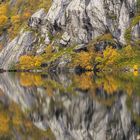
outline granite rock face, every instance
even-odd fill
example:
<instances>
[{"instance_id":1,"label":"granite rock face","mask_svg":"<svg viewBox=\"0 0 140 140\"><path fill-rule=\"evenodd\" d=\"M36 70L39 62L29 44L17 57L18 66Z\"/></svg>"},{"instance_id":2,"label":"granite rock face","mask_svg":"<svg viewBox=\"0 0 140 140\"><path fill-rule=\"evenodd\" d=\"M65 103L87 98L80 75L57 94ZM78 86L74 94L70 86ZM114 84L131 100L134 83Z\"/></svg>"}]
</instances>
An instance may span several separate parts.
<instances>
[{"instance_id":1,"label":"granite rock face","mask_svg":"<svg viewBox=\"0 0 140 140\"><path fill-rule=\"evenodd\" d=\"M44 17L46 16L46 13L44 9L40 9L40 10L33 14L29 20L28 25L32 28L38 28L42 25L43 25L45 21Z\"/></svg>"},{"instance_id":2,"label":"granite rock face","mask_svg":"<svg viewBox=\"0 0 140 140\"><path fill-rule=\"evenodd\" d=\"M38 46L36 54L39 54L44 52L45 47L51 43L51 37L55 36L56 33L62 33L61 37L58 41L58 45L66 46L72 43L80 45L86 44L93 39L103 34L110 33L116 41L118 43L125 44L126 42L124 35L126 30L130 25L131 20L132 20L136 13L137 8L136 7L137 0L53 0L50 10L46 13L44 9L41 9L32 15L28 23L30 29L36 31L34 32L38 34L37 39L43 38L44 42L38 42L37 44ZM0 52L0 68L7 69L10 67L11 62L16 63L20 55L28 53L28 47L30 50L34 46L35 39L33 34L29 32L25 32L14 39L12 42L8 43L2 52ZM132 30L132 39L135 40L139 39L140 33L140 27L138 23Z\"/></svg>"},{"instance_id":3,"label":"granite rock face","mask_svg":"<svg viewBox=\"0 0 140 140\"><path fill-rule=\"evenodd\" d=\"M4 48L0 54L0 69L4 69L6 70L11 68L9 67L13 67L11 66L19 61L19 57L22 55L27 54L31 51L32 51L35 41L36 43L36 38L34 34L31 32L30 31L22 33L11 42Z\"/></svg>"},{"instance_id":4,"label":"granite rock face","mask_svg":"<svg viewBox=\"0 0 140 140\"><path fill-rule=\"evenodd\" d=\"M124 34L125 31L129 26L130 21L132 17L136 10L136 0L85 0L54 0L52 5L48 13L46 18L53 26L58 27L67 32L71 36L71 40L76 42L79 43L87 43L92 39L98 36L107 32L109 32L117 39L122 43L125 43Z\"/></svg>"},{"instance_id":5,"label":"granite rock face","mask_svg":"<svg viewBox=\"0 0 140 140\"><path fill-rule=\"evenodd\" d=\"M135 25L132 29L132 34L131 32L132 37L132 41L135 41L140 40L140 20L139 23Z\"/></svg>"},{"instance_id":6,"label":"granite rock face","mask_svg":"<svg viewBox=\"0 0 140 140\"><path fill-rule=\"evenodd\" d=\"M66 45L67 45L69 41L79 44L87 43L91 40L103 34L107 33L111 33L115 39L116 39L121 43L125 44L124 34L127 28L129 27L131 19L133 18L136 12L136 6L137 0L87 0L54 0L50 9L47 14L46 14L44 10L42 9L38 11L33 15L29 21L29 26L32 28L38 27L42 34L43 33L50 31L53 33L61 31L64 32L60 41L61 44Z\"/></svg>"}]
</instances>

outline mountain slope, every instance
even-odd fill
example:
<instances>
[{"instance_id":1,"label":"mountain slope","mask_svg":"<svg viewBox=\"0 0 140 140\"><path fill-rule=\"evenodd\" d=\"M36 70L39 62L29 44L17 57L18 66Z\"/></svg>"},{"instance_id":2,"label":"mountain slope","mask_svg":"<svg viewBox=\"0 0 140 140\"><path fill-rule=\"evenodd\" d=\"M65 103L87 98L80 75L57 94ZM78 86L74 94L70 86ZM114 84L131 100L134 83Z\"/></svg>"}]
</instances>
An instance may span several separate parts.
<instances>
[{"instance_id":1,"label":"mountain slope","mask_svg":"<svg viewBox=\"0 0 140 140\"><path fill-rule=\"evenodd\" d=\"M8 69L12 65L17 63L21 55L28 55L32 51L32 55L36 55L44 53L46 47L50 45L55 47L52 48L57 52L56 45L59 48L63 47L72 46L78 44L79 48L81 49L92 40L96 39L98 37L107 34L111 34L113 42L115 41L119 45L126 44L128 39L133 42L139 40L140 34L139 30L140 30L139 26L138 5L138 1L136 0L77 0L54 0L47 14L44 9L41 9L31 16L28 23L28 27L22 29L22 30L18 37L20 40L20 44L19 41L11 42L4 48L0 54L0 69ZM36 37L32 42L27 35L26 41L22 37L28 31ZM10 54L7 58L7 52L10 52ZM22 47L22 42L24 42L24 47ZM16 47L16 53L15 50L15 45Z\"/></svg>"}]
</instances>

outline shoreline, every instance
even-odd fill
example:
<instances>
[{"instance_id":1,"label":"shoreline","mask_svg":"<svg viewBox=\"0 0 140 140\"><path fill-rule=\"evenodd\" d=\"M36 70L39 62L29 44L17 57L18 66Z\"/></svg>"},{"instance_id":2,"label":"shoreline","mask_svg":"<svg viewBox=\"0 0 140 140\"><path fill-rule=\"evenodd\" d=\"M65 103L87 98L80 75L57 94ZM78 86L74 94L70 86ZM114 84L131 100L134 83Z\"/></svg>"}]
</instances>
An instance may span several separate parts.
<instances>
[{"instance_id":1,"label":"shoreline","mask_svg":"<svg viewBox=\"0 0 140 140\"><path fill-rule=\"evenodd\" d=\"M47 70L39 69L21 70L22 69L8 70L0 69L0 74L3 73L7 72L14 73L22 73L20 72L29 73L71 73L80 74L88 72L99 73L105 73L120 72L131 72L129 73L138 72L139 74L140 70L140 69L134 70L136 69L131 68L127 69L129 68L118 69L114 69L102 70L93 70L95 69L91 70L86 70L88 69L77 67L79 68L75 67L77 68L67 68L59 69L55 69L51 70L53 69L48 70L47 68Z\"/></svg>"}]
</instances>

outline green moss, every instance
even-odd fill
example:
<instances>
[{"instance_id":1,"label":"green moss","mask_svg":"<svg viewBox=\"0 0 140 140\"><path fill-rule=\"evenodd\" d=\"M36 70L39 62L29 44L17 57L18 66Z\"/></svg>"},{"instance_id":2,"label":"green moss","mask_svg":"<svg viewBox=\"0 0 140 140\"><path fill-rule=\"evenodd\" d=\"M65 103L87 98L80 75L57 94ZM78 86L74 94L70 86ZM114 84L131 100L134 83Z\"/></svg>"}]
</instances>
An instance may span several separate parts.
<instances>
[{"instance_id":1,"label":"green moss","mask_svg":"<svg viewBox=\"0 0 140 140\"><path fill-rule=\"evenodd\" d=\"M138 24L140 20L140 15L136 15L138 16L135 16L132 20L128 29L126 29L124 37L125 37L127 44L130 44L131 42L131 34L132 28Z\"/></svg>"},{"instance_id":2,"label":"green moss","mask_svg":"<svg viewBox=\"0 0 140 140\"><path fill-rule=\"evenodd\" d=\"M125 32L125 36L124 34L125 39L127 42L127 44L130 44L131 40L131 28L128 28Z\"/></svg>"},{"instance_id":3,"label":"green moss","mask_svg":"<svg viewBox=\"0 0 140 140\"><path fill-rule=\"evenodd\" d=\"M54 55L47 61L49 62L53 62L65 54L73 54L74 53L73 50L74 47L68 47L70 48L65 48L56 53L54 53Z\"/></svg>"},{"instance_id":4,"label":"green moss","mask_svg":"<svg viewBox=\"0 0 140 140\"><path fill-rule=\"evenodd\" d=\"M41 8L44 8L46 11L46 13L49 9L51 5L52 1L50 0L25 0L27 1L21 0L16 0L13 6L11 8L10 3L10 1L4 1L0 3L0 7L2 5L6 5L7 10L7 14L4 16L7 16L9 20L7 24L1 28L0 29L0 33L3 32L4 29L8 29L7 30L9 34L9 37L11 40L16 37L25 24L27 24L27 22L31 15L37 10ZM13 23L12 24L11 19L13 16L17 16L17 14L20 18L20 21L17 23ZM2 10L1 8L0 10Z\"/></svg>"},{"instance_id":5,"label":"green moss","mask_svg":"<svg viewBox=\"0 0 140 140\"><path fill-rule=\"evenodd\" d=\"M114 40L113 36L109 33L105 34L104 34L100 36L99 36L95 39L92 40L88 45L88 47L90 47L94 46L97 42L106 41L110 42L111 44L115 44L116 42Z\"/></svg>"},{"instance_id":6,"label":"green moss","mask_svg":"<svg viewBox=\"0 0 140 140\"><path fill-rule=\"evenodd\" d=\"M140 0L137 0L137 13L139 13L140 11Z\"/></svg>"},{"instance_id":7,"label":"green moss","mask_svg":"<svg viewBox=\"0 0 140 140\"><path fill-rule=\"evenodd\" d=\"M53 39L53 36L49 31L48 34L50 41L54 40Z\"/></svg>"},{"instance_id":8,"label":"green moss","mask_svg":"<svg viewBox=\"0 0 140 140\"><path fill-rule=\"evenodd\" d=\"M16 65L13 61L13 63L11 63L8 69L11 70L16 70Z\"/></svg>"},{"instance_id":9,"label":"green moss","mask_svg":"<svg viewBox=\"0 0 140 140\"><path fill-rule=\"evenodd\" d=\"M114 14L109 14L108 17L109 19L116 20L117 18L118 17Z\"/></svg>"},{"instance_id":10,"label":"green moss","mask_svg":"<svg viewBox=\"0 0 140 140\"><path fill-rule=\"evenodd\" d=\"M134 26L139 23L140 19L140 15L136 16L132 21L131 26Z\"/></svg>"}]
</instances>

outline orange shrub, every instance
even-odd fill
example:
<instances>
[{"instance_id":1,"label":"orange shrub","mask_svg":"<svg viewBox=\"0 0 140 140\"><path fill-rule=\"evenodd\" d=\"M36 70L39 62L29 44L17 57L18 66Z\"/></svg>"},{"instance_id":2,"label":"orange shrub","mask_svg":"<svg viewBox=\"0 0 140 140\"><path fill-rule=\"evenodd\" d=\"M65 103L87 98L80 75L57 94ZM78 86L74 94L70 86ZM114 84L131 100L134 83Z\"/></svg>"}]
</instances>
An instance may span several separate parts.
<instances>
[{"instance_id":1,"label":"orange shrub","mask_svg":"<svg viewBox=\"0 0 140 140\"><path fill-rule=\"evenodd\" d=\"M53 56L53 49L51 45L50 45L46 47L45 51L46 53L45 52L45 57L49 59L50 58Z\"/></svg>"},{"instance_id":2,"label":"orange shrub","mask_svg":"<svg viewBox=\"0 0 140 140\"><path fill-rule=\"evenodd\" d=\"M15 15L17 16L12 16L11 19L11 21L13 24L18 23L21 21L20 15Z\"/></svg>"},{"instance_id":3,"label":"orange shrub","mask_svg":"<svg viewBox=\"0 0 140 140\"><path fill-rule=\"evenodd\" d=\"M0 17L0 27L1 27L5 26L8 20L8 18L6 16L2 15Z\"/></svg>"},{"instance_id":4,"label":"orange shrub","mask_svg":"<svg viewBox=\"0 0 140 140\"><path fill-rule=\"evenodd\" d=\"M31 12L27 11L23 13L23 18L24 20L28 19L31 15Z\"/></svg>"},{"instance_id":5,"label":"orange shrub","mask_svg":"<svg viewBox=\"0 0 140 140\"><path fill-rule=\"evenodd\" d=\"M119 54L116 49L114 49L110 46L111 47L107 47L107 48L103 53L104 58L107 62L108 65L114 64L115 60L118 58Z\"/></svg>"},{"instance_id":6,"label":"orange shrub","mask_svg":"<svg viewBox=\"0 0 140 140\"><path fill-rule=\"evenodd\" d=\"M91 70L93 67L92 63L93 59L93 53L91 52L86 52L82 51L82 52L75 54L75 56L73 58L73 62L74 66L82 66L80 67L84 68L88 70Z\"/></svg>"},{"instance_id":7,"label":"orange shrub","mask_svg":"<svg viewBox=\"0 0 140 140\"><path fill-rule=\"evenodd\" d=\"M34 63L33 65L33 57L25 55L23 56L21 56L19 60L20 64L19 62L21 69L23 69L28 68L26 69L33 67Z\"/></svg>"},{"instance_id":8,"label":"orange shrub","mask_svg":"<svg viewBox=\"0 0 140 140\"><path fill-rule=\"evenodd\" d=\"M0 7L0 15L5 15L6 16L8 12L8 6L5 4L1 4Z\"/></svg>"},{"instance_id":9,"label":"orange shrub","mask_svg":"<svg viewBox=\"0 0 140 140\"><path fill-rule=\"evenodd\" d=\"M102 55L100 54L97 55L95 60L96 62L100 62L101 63L99 67L101 69L106 68L104 67L109 67L115 65L116 65L117 61L119 60L121 56L117 49L115 49L110 46L109 46L105 49L107 50L104 50Z\"/></svg>"},{"instance_id":10,"label":"orange shrub","mask_svg":"<svg viewBox=\"0 0 140 140\"><path fill-rule=\"evenodd\" d=\"M21 56L19 60L19 67L22 69L32 69L40 66L42 61L42 57L40 56L34 56L36 57L32 56L24 55L25 56Z\"/></svg>"}]
</instances>

